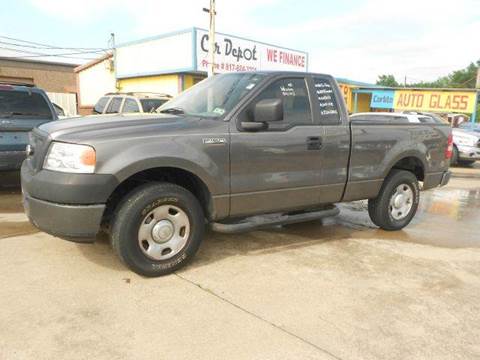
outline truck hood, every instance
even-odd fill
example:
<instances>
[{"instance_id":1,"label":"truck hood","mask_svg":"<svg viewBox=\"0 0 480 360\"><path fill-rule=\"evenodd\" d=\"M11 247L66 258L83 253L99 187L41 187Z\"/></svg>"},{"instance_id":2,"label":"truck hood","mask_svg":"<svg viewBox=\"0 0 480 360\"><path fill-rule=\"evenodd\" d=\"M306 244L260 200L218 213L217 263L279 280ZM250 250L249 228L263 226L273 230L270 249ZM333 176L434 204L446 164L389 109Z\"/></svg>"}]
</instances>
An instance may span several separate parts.
<instances>
[{"instance_id":1,"label":"truck hood","mask_svg":"<svg viewBox=\"0 0 480 360\"><path fill-rule=\"evenodd\" d=\"M190 130L196 130L210 126L220 121L193 117L189 117L166 114L116 115L95 115L77 118L64 119L41 125L38 129L48 134L54 140L78 142L79 141L87 142L91 140L106 138L121 138L122 136L162 134L169 133L184 133Z\"/></svg>"}]
</instances>

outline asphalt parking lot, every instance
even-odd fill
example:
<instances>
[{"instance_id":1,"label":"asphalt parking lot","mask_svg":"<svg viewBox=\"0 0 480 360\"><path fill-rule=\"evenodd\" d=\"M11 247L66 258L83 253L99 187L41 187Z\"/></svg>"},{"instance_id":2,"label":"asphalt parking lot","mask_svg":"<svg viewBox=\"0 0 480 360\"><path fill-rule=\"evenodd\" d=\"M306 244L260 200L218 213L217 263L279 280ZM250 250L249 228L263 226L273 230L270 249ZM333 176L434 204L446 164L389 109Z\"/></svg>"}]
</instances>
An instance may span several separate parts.
<instances>
[{"instance_id":1,"label":"asphalt parking lot","mask_svg":"<svg viewBox=\"0 0 480 360\"><path fill-rule=\"evenodd\" d=\"M0 359L343 359L480 359L480 166L474 169L455 169L456 175L448 186L423 193L419 212L413 222L401 232L386 232L375 228L370 222L363 202L342 205L339 217L239 235L209 233L194 261L186 268L170 276L153 279L142 278L129 271L116 259L105 237L90 245L82 245L64 241L37 231L27 222L20 205L19 188L2 188L0 195Z\"/></svg>"}]
</instances>

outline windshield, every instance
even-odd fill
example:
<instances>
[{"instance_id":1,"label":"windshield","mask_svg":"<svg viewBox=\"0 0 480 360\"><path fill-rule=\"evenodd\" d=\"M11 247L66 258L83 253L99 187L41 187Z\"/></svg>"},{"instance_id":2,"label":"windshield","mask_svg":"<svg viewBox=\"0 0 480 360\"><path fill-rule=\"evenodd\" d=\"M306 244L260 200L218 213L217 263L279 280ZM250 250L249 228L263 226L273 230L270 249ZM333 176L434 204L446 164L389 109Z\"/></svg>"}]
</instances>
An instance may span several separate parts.
<instances>
[{"instance_id":1,"label":"windshield","mask_svg":"<svg viewBox=\"0 0 480 360\"><path fill-rule=\"evenodd\" d=\"M233 109L234 106L259 83L265 78L265 75L246 73L234 73L217 75L204 80L165 104L158 109L158 112L167 113L171 113L214 118L219 118Z\"/></svg>"},{"instance_id":2,"label":"windshield","mask_svg":"<svg viewBox=\"0 0 480 360\"><path fill-rule=\"evenodd\" d=\"M0 117L31 117L33 116L48 119L52 119L52 113L44 97L39 94L34 92L22 91L0 90Z\"/></svg>"}]
</instances>

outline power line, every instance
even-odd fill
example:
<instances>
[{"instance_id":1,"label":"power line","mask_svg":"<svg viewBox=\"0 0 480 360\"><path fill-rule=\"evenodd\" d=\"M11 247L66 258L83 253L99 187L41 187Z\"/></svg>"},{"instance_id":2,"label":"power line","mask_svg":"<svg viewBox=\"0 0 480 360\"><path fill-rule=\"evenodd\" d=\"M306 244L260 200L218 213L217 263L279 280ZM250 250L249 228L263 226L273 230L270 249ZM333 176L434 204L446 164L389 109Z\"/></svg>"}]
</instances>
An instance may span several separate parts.
<instances>
[{"instance_id":1,"label":"power line","mask_svg":"<svg viewBox=\"0 0 480 360\"><path fill-rule=\"evenodd\" d=\"M21 39L4 36L0 36L0 38L6 39L8 40L20 42L22 43L34 45L30 47L32 48L47 49L68 50L106 50L105 48L81 47L60 47L48 44L30 41L25 40ZM18 44L15 46L19 46L28 47L27 45L22 45Z\"/></svg>"},{"instance_id":2,"label":"power line","mask_svg":"<svg viewBox=\"0 0 480 360\"><path fill-rule=\"evenodd\" d=\"M41 57L55 57L66 58L76 60L94 60L97 58L87 57L74 56L54 55L35 55L15 56L1 56L0 54L0 58L7 59L13 59L11 60L20 59L38 58Z\"/></svg>"},{"instance_id":3,"label":"power line","mask_svg":"<svg viewBox=\"0 0 480 360\"><path fill-rule=\"evenodd\" d=\"M70 53L62 54L63 53L57 54L50 54L39 52L26 50L18 49L7 47L0 46L0 49L2 49L16 52L27 53L42 56L50 56L67 55L84 54L88 54L92 53L97 54L102 52L100 51L79 51Z\"/></svg>"},{"instance_id":4,"label":"power line","mask_svg":"<svg viewBox=\"0 0 480 360\"><path fill-rule=\"evenodd\" d=\"M1 41L0 39L0 44L1 44L18 47L26 48L30 49L49 50L83 50L87 51L91 48L49 48L37 46L20 44L15 43L11 42ZM103 51L107 51L107 49L100 49L100 48L96 51L100 52ZM94 48L92 48L93 52Z\"/></svg>"}]
</instances>

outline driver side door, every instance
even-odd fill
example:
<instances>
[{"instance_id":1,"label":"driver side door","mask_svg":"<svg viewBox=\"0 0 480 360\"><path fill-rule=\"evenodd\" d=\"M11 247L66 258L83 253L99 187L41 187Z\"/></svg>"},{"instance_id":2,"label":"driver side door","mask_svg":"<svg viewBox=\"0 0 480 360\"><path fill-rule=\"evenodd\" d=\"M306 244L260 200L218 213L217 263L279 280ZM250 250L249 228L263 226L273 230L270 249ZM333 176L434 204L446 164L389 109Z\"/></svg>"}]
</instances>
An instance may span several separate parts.
<instances>
[{"instance_id":1,"label":"driver side door","mask_svg":"<svg viewBox=\"0 0 480 360\"><path fill-rule=\"evenodd\" d=\"M323 127L315 123L307 79L303 76L288 76L274 79L245 107L231 123L231 187L230 216L240 216L299 209L319 204L322 194L320 183L320 156L324 131ZM283 121L269 123L267 129L251 132L241 129L240 121L252 121L254 105L261 99L282 99L284 111Z\"/></svg>"}]
</instances>

